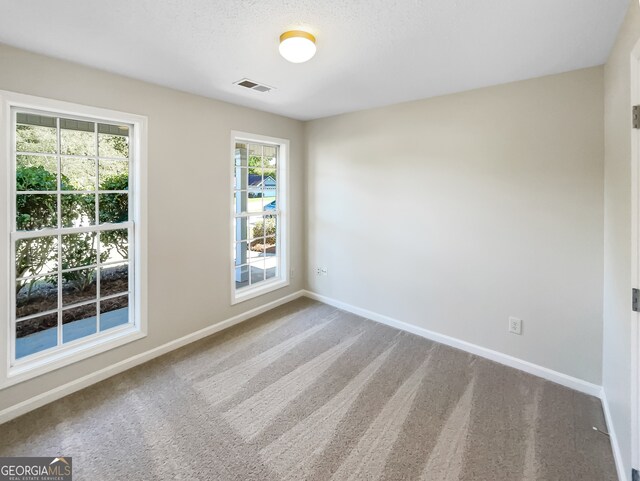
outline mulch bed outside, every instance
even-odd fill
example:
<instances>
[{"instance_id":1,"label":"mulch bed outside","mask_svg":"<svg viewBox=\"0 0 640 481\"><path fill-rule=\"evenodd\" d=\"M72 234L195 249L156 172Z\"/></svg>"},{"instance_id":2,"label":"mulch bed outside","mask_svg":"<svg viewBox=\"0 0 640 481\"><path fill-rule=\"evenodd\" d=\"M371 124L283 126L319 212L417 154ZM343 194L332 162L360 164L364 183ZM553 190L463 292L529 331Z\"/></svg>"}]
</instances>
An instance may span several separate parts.
<instances>
[{"instance_id":1,"label":"mulch bed outside","mask_svg":"<svg viewBox=\"0 0 640 481\"><path fill-rule=\"evenodd\" d=\"M23 288L17 295L16 302L16 317L18 321L16 328L17 339L22 337L57 326L58 316L54 313L20 322L19 318L58 308L58 291L57 286L51 283L42 282L33 288L31 296L27 297L27 288ZM128 290L128 267L123 265L104 271L100 283L102 297L121 293L126 294ZM95 281L81 292L69 283L64 283L62 289L63 305L65 306L96 299L96 285ZM91 317L96 315L96 304L94 303L63 311L63 324ZM101 312L108 312L128 306L128 296L124 295L115 298L101 301L100 306Z\"/></svg>"}]
</instances>

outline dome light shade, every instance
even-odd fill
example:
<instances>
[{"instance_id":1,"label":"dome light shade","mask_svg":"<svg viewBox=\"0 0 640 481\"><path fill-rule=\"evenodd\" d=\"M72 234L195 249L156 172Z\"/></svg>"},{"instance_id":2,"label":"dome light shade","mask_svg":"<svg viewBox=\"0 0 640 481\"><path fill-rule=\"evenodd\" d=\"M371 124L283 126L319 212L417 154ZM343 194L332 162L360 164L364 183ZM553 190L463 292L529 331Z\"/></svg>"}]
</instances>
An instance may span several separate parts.
<instances>
[{"instance_id":1,"label":"dome light shade","mask_svg":"<svg viewBox=\"0 0 640 481\"><path fill-rule=\"evenodd\" d=\"M295 63L302 63L311 59L316 53L315 37L308 32L297 30L292 31L287 31L280 36L280 43L279 50L281 55L290 62Z\"/></svg>"}]
</instances>

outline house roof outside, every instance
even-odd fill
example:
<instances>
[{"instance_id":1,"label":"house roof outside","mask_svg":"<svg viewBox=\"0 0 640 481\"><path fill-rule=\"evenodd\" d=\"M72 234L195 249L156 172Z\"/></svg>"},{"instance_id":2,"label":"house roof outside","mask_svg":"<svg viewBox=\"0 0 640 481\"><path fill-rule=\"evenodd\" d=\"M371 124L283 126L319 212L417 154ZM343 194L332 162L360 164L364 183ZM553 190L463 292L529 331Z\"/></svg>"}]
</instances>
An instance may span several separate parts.
<instances>
[{"instance_id":1,"label":"house roof outside","mask_svg":"<svg viewBox=\"0 0 640 481\"><path fill-rule=\"evenodd\" d=\"M248 174L248 187L259 187L263 185L263 179L261 175L255 174ZM268 176L264 178L264 186L276 186L276 181L272 176Z\"/></svg>"}]
</instances>

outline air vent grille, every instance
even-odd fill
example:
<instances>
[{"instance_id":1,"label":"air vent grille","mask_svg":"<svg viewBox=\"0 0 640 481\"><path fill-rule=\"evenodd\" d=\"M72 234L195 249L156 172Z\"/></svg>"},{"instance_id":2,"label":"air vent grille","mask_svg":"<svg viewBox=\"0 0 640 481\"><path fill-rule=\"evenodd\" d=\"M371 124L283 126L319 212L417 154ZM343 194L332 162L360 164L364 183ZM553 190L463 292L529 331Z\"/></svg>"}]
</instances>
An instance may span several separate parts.
<instances>
[{"instance_id":1,"label":"air vent grille","mask_svg":"<svg viewBox=\"0 0 640 481\"><path fill-rule=\"evenodd\" d=\"M235 85L260 92L268 92L275 89L274 88L246 78L233 82Z\"/></svg>"}]
</instances>

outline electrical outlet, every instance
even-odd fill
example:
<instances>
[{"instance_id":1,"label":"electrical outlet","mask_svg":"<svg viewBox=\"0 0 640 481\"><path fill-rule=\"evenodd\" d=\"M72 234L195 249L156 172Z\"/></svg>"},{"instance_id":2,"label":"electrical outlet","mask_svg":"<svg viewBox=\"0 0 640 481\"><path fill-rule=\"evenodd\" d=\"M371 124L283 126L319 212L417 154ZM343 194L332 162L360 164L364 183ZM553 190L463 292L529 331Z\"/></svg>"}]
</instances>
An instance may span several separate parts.
<instances>
[{"instance_id":1,"label":"electrical outlet","mask_svg":"<svg viewBox=\"0 0 640 481\"><path fill-rule=\"evenodd\" d=\"M522 320L515 317L509 317L509 332L512 333L519 335L522 335Z\"/></svg>"},{"instance_id":2,"label":"electrical outlet","mask_svg":"<svg viewBox=\"0 0 640 481\"><path fill-rule=\"evenodd\" d=\"M326 276L328 275L328 271L326 267L316 267L316 274L318 277L322 276Z\"/></svg>"}]
</instances>

